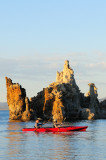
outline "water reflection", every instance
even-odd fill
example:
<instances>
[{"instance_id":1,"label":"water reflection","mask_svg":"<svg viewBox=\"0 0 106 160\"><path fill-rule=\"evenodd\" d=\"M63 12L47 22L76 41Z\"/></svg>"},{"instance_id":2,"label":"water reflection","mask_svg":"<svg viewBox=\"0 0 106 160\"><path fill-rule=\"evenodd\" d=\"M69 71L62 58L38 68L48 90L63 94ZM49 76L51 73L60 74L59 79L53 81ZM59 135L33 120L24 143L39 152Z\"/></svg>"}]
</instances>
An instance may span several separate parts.
<instances>
[{"instance_id":1,"label":"water reflection","mask_svg":"<svg viewBox=\"0 0 106 160\"><path fill-rule=\"evenodd\" d=\"M105 152L106 144L104 143L105 139L105 130L106 132L105 125L106 123L104 123L104 127L102 128L103 124L99 121L95 121L91 122L92 121L87 121L85 122L79 122L72 125L86 125L88 124L89 128L88 126L87 132L70 132L64 133L60 132L52 133L47 133L27 132L22 132L22 128L27 127L33 126L33 123L24 123L20 122L10 123L9 121L7 128L8 132L7 133L6 138L8 141L8 145L6 149L6 156L4 156L11 160L12 159L19 160L19 159L23 160L27 160L31 159L32 160L61 160L67 159L68 160L80 160L78 159L84 160L82 159L91 160L102 160L106 159L104 158L106 154ZM101 127L101 132L100 130Z\"/></svg>"},{"instance_id":2,"label":"water reflection","mask_svg":"<svg viewBox=\"0 0 106 160\"><path fill-rule=\"evenodd\" d=\"M73 155L74 146L71 144L71 140L73 137L74 135L75 137L75 133L71 132L69 133L56 133L54 134L53 132L52 137L53 135L52 139L53 137L52 143L52 147L50 148L53 148L53 152L52 150L51 153L49 157L51 159L69 159L71 158L73 160L75 159L75 155Z\"/></svg>"},{"instance_id":3,"label":"water reflection","mask_svg":"<svg viewBox=\"0 0 106 160\"><path fill-rule=\"evenodd\" d=\"M8 157L12 157L10 158L15 157L19 156L17 155L21 153L21 148L22 150L20 143L21 145L21 143L23 140L23 135L21 131L22 127L21 123L17 122L9 122L8 125L7 130L8 128L8 135L6 137L8 140L8 150L7 151Z\"/></svg>"},{"instance_id":4,"label":"water reflection","mask_svg":"<svg viewBox=\"0 0 106 160\"><path fill-rule=\"evenodd\" d=\"M36 158L39 159L43 159L45 155L45 159L65 159L66 156L67 158L71 156L71 152L73 151L73 146L71 145L70 144L71 137L75 135L77 133L72 132L62 133L44 133L30 132L24 133L21 131L23 127L22 123L8 123L8 136L6 137L9 141L8 142L8 149L7 153L8 157L18 159L24 155L24 158L27 159L31 158L32 159Z\"/></svg>"}]
</instances>

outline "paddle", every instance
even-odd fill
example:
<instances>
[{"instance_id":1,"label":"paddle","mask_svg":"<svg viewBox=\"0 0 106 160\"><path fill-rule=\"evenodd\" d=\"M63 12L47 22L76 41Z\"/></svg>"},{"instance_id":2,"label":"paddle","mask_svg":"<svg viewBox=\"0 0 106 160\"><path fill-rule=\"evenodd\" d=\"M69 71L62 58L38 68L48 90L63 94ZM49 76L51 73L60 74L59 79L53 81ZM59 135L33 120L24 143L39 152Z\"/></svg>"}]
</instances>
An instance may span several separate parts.
<instances>
[{"instance_id":1,"label":"paddle","mask_svg":"<svg viewBox=\"0 0 106 160\"><path fill-rule=\"evenodd\" d=\"M51 117L47 122L43 123L43 125L49 123L52 119Z\"/></svg>"},{"instance_id":2,"label":"paddle","mask_svg":"<svg viewBox=\"0 0 106 160\"><path fill-rule=\"evenodd\" d=\"M55 125L53 126L57 127L55 128L62 127L61 125L63 125L66 119L66 116L63 121L60 123L55 123ZM65 127L66 127L66 126L65 125Z\"/></svg>"},{"instance_id":3,"label":"paddle","mask_svg":"<svg viewBox=\"0 0 106 160\"><path fill-rule=\"evenodd\" d=\"M61 127L61 126L64 122L66 119L66 118L63 119L65 120L60 123L56 123L58 122L54 123L53 127L54 126L55 128L60 127ZM52 120L53 120L52 116L47 122L43 123L39 123L39 127L41 127L41 126L46 124L50 122ZM37 119L41 120L41 118L39 118ZM56 121L57 121L57 120L56 119Z\"/></svg>"},{"instance_id":4,"label":"paddle","mask_svg":"<svg viewBox=\"0 0 106 160\"><path fill-rule=\"evenodd\" d=\"M52 118L50 118L47 122L43 123L38 122L40 123L38 123L40 128L41 126L46 124L52 120ZM38 121L39 119L39 121L43 119L39 118L37 118ZM36 128L35 125L34 127Z\"/></svg>"}]
</instances>

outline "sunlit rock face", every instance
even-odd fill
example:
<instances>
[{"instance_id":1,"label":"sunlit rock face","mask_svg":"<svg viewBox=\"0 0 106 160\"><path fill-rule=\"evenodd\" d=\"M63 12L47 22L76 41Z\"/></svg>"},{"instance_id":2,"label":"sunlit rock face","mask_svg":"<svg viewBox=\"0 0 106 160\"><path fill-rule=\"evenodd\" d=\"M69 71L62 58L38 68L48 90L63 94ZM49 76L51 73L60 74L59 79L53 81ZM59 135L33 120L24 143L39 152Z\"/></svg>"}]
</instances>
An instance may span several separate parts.
<instances>
[{"instance_id":1,"label":"sunlit rock face","mask_svg":"<svg viewBox=\"0 0 106 160\"><path fill-rule=\"evenodd\" d=\"M62 72L57 72L56 78L56 82L60 84L63 83L67 83L71 85L71 86L76 88L77 87L78 87L76 84L74 77L74 73L73 69L69 66L69 61L67 60L66 59L63 70Z\"/></svg>"},{"instance_id":2,"label":"sunlit rock face","mask_svg":"<svg viewBox=\"0 0 106 160\"><path fill-rule=\"evenodd\" d=\"M81 111L82 117L83 119L87 119L89 120L96 119L101 117L101 114L99 102L97 97L98 97L97 89L94 83L89 83L88 86L89 84L89 89L88 93L86 93L85 97L83 97L84 102L83 105L82 104L81 102L81 104L83 107L85 109L82 109L82 113Z\"/></svg>"},{"instance_id":3,"label":"sunlit rock face","mask_svg":"<svg viewBox=\"0 0 106 160\"><path fill-rule=\"evenodd\" d=\"M66 119L90 119L88 120L99 118L101 117L101 113L100 106L97 96L98 97L97 89L94 83L89 83L89 92L88 92L85 97L84 94L80 93L79 88L76 83L74 77L74 73L73 69L69 66L69 62L70 61L66 60L64 66L64 68L62 72L57 72L56 80L57 84L60 84L65 86L65 95L70 95L68 99L67 96L63 96L62 99L62 103L63 101L64 108ZM63 91L62 94L63 95L64 95Z\"/></svg>"},{"instance_id":4,"label":"sunlit rock face","mask_svg":"<svg viewBox=\"0 0 106 160\"><path fill-rule=\"evenodd\" d=\"M12 80L6 77L7 95L7 102L9 107L10 115L10 119L15 120L21 120L25 121L32 120L36 119L36 117L40 117L44 120L51 120L55 119L59 121L68 120L66 121L75 120L80 120L82 119L87 120L91 120L101 118L106 118L106 103L104 102L99 103L97 96L98 97L97 89L94 83L89 83L89 89L88 93L84 96L84 94L80 92L79 88L75 82L74 73L73 69L69 66L69 62L70 61L66 60L64 66L63 71L59 72L57 72L56 78L56 82L51 83L48 87L45 88L36 95L38 96L31 97L29 100L27 96L26 98L26 93L25 89L21 87L22 86L17 83L12 83Z\"/></svg>"},{"instance_id":5,"label":"sunlit rock face","mask_svg":"<svg viewBox=\"0 0 106 160\"><path fill-rule=\"evenodd\" d=\"M53 113L53 119L62 119L60 118L70 120L78 119L79 118L80 110L80 92L78 88L73 87L68 83L61 83L63 84L59 84L55 87L57 87L57 93L55 95L55 100L53 104L53 110L52 115Z\"/></svg>"},{"instance_id":6,"label":"sunlit rock face","mask_svg":"<svg viewBox=\"0 0 106 160\"><path fill-rule=\"evenodd\" d=\"M11 79L6 77L6 81L7 93L7 102L9 107L10 115L10 119L16 120L17 119L21 119L22 115L23 111L24 113L25 107L25 100L26 94L25 89L21 87L18 83L13 84Z\"/></svg>"},{"instance_id":7,"label":"sunlit rock face","mask_svg":"<svg viewBox=\"0 0 106 160\"><path fill-rule=\"evenodd\" d=\"M22 88L20 84L16 83L12 83L12 80L11 79L6 77L5 79L6 79L7 95L7 101L9 108L9 116L10 120L25 120L23 121L30 120L31 118L31 117L29 105L28 98L26 96L26 92L24 88Z\"/></svg>"},{"instance_id":8,"label":"sunlit rock face","mask_svg":"<svg viewBox=\"0 0 106 160\"><path fill-rule=\"evenodd\" d=\"M97 98L98 96L97 89L94 83L90 83L88 84L90 88L89 89L88 93L86 93L86 98L88 96Z\"/></svg>"},{"instance_id":9,"label":"sunlit rock face","mask_svg":"<svg viewBox=\"0 0 106 160\"><path fill-rule=\"evenodd\" d=\"M56 119L60 121L65 119L70 120L79 119L80 111L80 91L77 85L76 84L74 77L74 73L72 69L71 69L69 65L69 61L66 60L65 62L63 71L59 73L58 71L56 78L56 82L51 83L48 87L43 89L43 95L39 97L38 95L36 98L32 98L32 102L34 107L38 108L37 110L38 115L40 115L40 113L38 113L38 109L40 112L44 119ZM39 107L37 107L37 105L42 103L42 108L40 104ZM42 111L43 109L43 113Z\"/></svg>"}]
</instances>

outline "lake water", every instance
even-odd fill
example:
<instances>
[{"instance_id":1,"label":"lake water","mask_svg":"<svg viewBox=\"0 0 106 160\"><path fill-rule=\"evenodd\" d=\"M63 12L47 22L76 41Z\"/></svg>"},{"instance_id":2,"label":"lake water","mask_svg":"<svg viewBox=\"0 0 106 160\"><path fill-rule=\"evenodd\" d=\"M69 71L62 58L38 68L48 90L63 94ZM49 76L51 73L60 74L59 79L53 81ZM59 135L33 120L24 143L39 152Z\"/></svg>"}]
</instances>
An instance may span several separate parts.
<instances>
[{"instance_id":1,"label":"lake water","mask_svg":"<svg viewBox=\"0 0 106 160\"><path fill-rule=\"evenodd\" d=\"M86 132L79 132L57 133L39 133L39 134L32 132L22 132L22 128L28 127L32 127L34 126L34 122L9 122L9 111L0 111L0 159L3 160L30 160L28 159L35 160L106 160L106 120L83 121L73 122L75 123L70 123L70 125L80 126L84 125L88 125L88 128ZM49 123L44 126L52 126L52 123Z\"/></svg>"}]
</instances>

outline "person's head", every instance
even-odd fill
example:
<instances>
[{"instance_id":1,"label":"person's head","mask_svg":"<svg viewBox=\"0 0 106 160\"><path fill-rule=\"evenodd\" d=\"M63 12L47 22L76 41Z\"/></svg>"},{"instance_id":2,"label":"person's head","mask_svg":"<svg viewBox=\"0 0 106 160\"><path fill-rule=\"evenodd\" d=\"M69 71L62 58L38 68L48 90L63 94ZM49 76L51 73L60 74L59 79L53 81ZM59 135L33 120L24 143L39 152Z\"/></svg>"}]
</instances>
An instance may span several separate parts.
<instances>
[{"instance_id":1,"label":"person's head","mask_svg":"<svg viewBox=\"0 0 106 160\"><path fill-rule=\"evenodd\" d=\"M39 123L39 119L38 120L37 118L36 123Z\"/></svg>"},{"instance_id":2,"label":"person's head","mask_svg":"<svg viewBox=\"0 0 106 160\"><path fill-rule=\"evenodd\" d=\"M55 123L57 123L57 120L55 119L52 121Z\"/></svg>"},{"instance_id":3,"label":"person's head","mask_svg":"<svg viewBox=\"0 0 106 160\"><path fill-rule=\"evenodd\" d=\"M36 121L36 123L40 123L38 122L42 120L41 118L37 118Z\"/></svg>"}]
</instances>

